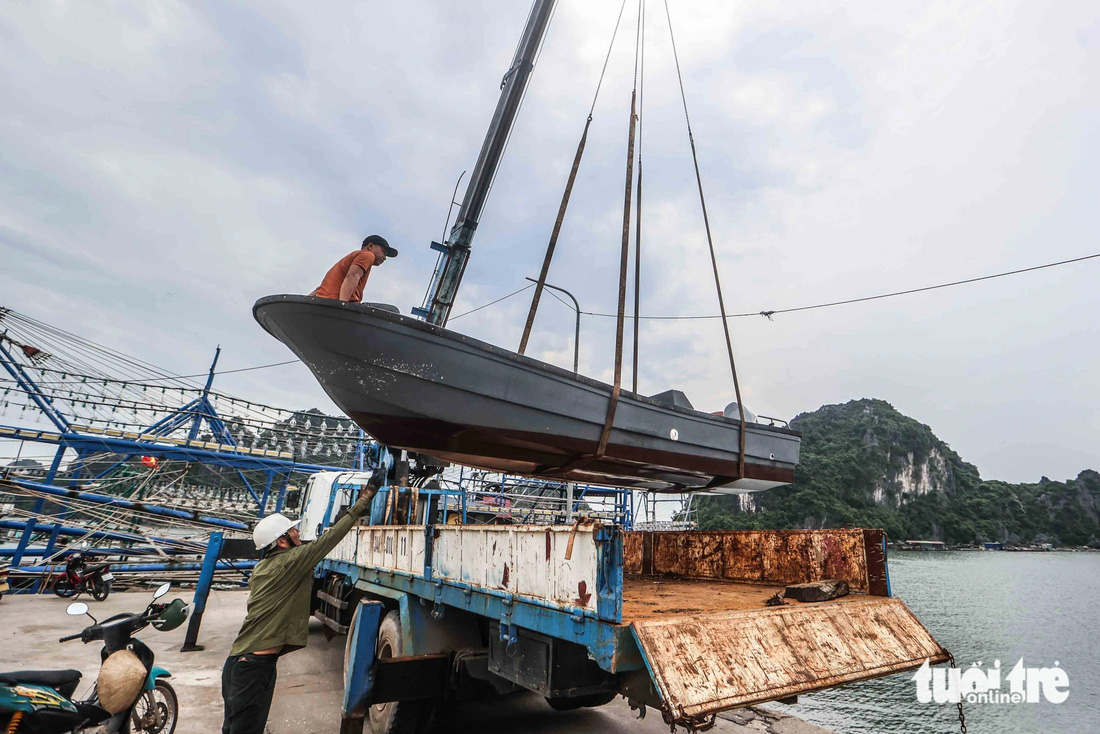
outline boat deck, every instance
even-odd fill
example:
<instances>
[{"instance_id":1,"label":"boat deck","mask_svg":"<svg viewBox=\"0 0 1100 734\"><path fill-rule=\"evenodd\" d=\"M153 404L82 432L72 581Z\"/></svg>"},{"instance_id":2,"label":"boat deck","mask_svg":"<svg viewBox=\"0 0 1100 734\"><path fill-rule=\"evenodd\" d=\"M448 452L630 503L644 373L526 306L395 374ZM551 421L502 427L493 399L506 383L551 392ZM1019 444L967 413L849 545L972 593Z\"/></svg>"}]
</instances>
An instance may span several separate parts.
<instances>
[{"instance_id":1,"label":"boat deck","mask_svg":"<svg viewBox=\"0 0 1100 734\"><path fill-rule=\"evenodd\" d=\"M776 593L784 591L785 585L695 580L641 576L624 576L622 623L627 624L634 621L672 616L681 616L767 608L763 602ZM791 605L801 606L857 602L878 598L860 594L851 594L831 601L811 603L789 601Z\"/></svg>"}]
</instances>

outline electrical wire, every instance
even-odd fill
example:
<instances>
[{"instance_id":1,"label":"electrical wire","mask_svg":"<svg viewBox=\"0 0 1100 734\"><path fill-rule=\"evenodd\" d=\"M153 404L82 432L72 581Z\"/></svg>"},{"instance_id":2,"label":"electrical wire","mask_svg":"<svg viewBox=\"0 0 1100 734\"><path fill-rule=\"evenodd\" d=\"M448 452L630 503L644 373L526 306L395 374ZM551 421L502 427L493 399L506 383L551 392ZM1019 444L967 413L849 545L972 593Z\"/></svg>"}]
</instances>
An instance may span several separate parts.
<instances>
[{"instance_id":1,"label":"electrical wire","mask_svg":"<svg viewBox=\"0 0 1100 734\"><path fill-rule=\"evenodd\" d=\"M465 312L456 316L449 317L451 321L458 319L494 305L525 291L535 286L535 284L530 284L488 303Z\"/></svg>"},{"instance_id":2,"label":"electrical wire","mask_svg":"<svg viewBox=\"0 0 1100 734\"><path fill-rule=\"evenodd\" d=\"M300 358L273 363L229 370L215 371L214 376L221 375L238 373L297 363L301 362ZM183 379L199 377L207 377L209 372L199 374L148 379L143 382L154 382L163 379Z\"/></svg>"},{"instance_id":3,"label":"electrical wire","mask_svg":"<svg viewBox=\"0 0 1100 734\"><path fill-rule=\"evenodd\" d=\"M38 390L29 393L17 380L0 374L0 386L3 390L0 413L19 407L22 415L31 408L33 422L40 422L42 406L27 400L22 404L7 397L13 392L34 395L40 392L47 404L71 414L76 422L148 428L153 418L167 413L202 420L210 419L209 410L194 402L201 396L212 406L232 433L238 433L247 426L263 433L273 430L281 444L291 437L313 438L293 429L288 423L300 424L302 418L312 423L314 412L290 411L244 400L237 397L186 385L160 385L153 382L160 378L181 381L187 377L142 368L148 383L116 378L118 367L142 366L139 361L6 309L0 311L0 318L6 328L1 339L22 349L27 361L0 360L6 366L24 368L32 373ZM331 440L334 427L337 434L352 425L348 419L322 418L327 440ZM295 361L294 360L223 371L234 372L261 369ZM251 436L262 444L264 436ZM129 414L119 417L118 410ZM21 354L17 348L12 356ZM180 402L174 402L178 392Z\"/></svg>"},{"instance_id":4,"label":"electrical wire","mask_svg":"<svg viewBox=\"0 0 1100 734\"><path fill-rule=\"evenodd\" d=\"M770 317L776 315L824 308L883 299L946 288L1031 272L1100 258L1100 253L1009 271L922 287L867 296L802 306L759 311L728 314L726 318L739 318L757 316ZM641 319L660 320L684 320L721 319L721 314L700 315L640 316ZM586 316L615 318L617 314L586 311L579 311ZM563 301L572 310L576 310L572 305Z\"/></svg>"},{"instance_id":5,"label":"electrical wire","mask_svg":"<svg viewBox=\"0 0 1100 734\"><path fill-rule=\"evenodd\" d=\"M728 314L726 318L765 317L878 300L953 287L1078 263L1100 258L1100 253L1003 272L909 289L802 306ZM209 373L191 375L167 375L138 382L56 368L35 365L31 368L39 372L91 379L135 387L162 387L152 383L157 379L186 379L205 376ZM209 395L230 401L244 403L259 408L252 413L268 410L290 416L320 417L350 423L346 420L304 411L294 411L244 400L227 394L211 391ZM639 319L658 320L696 320L721 319L719 314L697 315L639 315ZM497 304L531 288L531 284L451 318L458 319ZM279 362L214 372L218 375L264 369L296 363L301 360L288 360ZM605 318L616 318L616 314L579 310L580 315ZM41 387L69 384L66 380L47 381L39 380L37 384ZM156 412L177 412L180 406L156 406ZM573 312L578 312L574 305L550 292L554 297ZM201 392L199 387L169 387L170 390ZM0 377L0 383L11 383L13 389L25 392L22 388L17 388L11 378ZM239 419L251 425L272 421ZM5 309L2 316L10 316L16 313ZM102 422L111 422L109 418L102 418ZM99 372L90 368L87 372ZM56 330L64 335L69 333Z\"/></svg>"}]
</instances>

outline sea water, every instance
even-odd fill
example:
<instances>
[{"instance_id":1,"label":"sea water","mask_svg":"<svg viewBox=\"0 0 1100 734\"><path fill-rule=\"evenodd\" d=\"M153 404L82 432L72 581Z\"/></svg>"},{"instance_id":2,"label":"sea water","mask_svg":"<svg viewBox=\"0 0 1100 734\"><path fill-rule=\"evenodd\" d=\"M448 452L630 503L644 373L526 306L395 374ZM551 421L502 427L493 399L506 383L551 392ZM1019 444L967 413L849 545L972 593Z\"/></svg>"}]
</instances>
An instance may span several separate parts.
<instances>
[{"instance_id":1,"label":"sea water","mask_svg":"<svg viewBox=\"0 0 1100 734\"><path fill-rule=\"evenodd\" d=\"M1062 703L1051 703L1040 693L1038 702L964 704L969 734L1079 734L1100 732L1100 554L1095 552L891 551L889 566L893 595L900 597L939 642L953 654L960 670L976 665L988 671L999 659L1003 692L1011 690L1007 676L1020 658L1026 668L1062 668L1068 679L1068 698ZM899 734L960 731L954 704L919 703L913 673L903 673L801 697L794 707L772 706L843 734L859 732Z\"/></svg>"}]
</instances>

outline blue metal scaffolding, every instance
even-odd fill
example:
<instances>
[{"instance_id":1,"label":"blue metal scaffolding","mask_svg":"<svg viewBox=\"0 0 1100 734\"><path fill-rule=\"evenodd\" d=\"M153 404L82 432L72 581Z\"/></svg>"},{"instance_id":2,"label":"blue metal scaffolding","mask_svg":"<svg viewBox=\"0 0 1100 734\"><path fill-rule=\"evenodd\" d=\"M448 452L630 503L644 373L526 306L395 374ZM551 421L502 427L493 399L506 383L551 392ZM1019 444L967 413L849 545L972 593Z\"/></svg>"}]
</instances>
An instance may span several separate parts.
<instances>
[{"instance_id":1,"label":"blue metal scaffolding","mask_svg":"<svg viewBox=\"0 0 1100 734\"><path fill-rule=\"evenodd\" d=\"M53 426L50 431L0 423L0 439L56 446L49 467L40 481L30 482L15 476L0 476L8 492L33 494L36 498L29 517L21 525L19 540L11 555L11 565L17 569L27 554L32 536L50 533L43 555L51 555L59 539L80 529L65 526L63 512L52 523L40 520L54 497L126 507L126 501L80 490L132 462L135 457L151 457L146 461L178 461L231 470L254 502L257 516L283 509L291 476L327 470L345 470L349 467L299 461L294 453L282 450L241 445L228 426L230 421L220 415L212 398L212 387L221 350L217 348L199 395L145 426L102 427L82 424L62 408L62 391L78 378L81 384L131 384L87 369L88 374L76 374L76 368L90 361L74 358L61 362L63 369L43 366L44 357L52 356L41 348L15 337L7 327L0 334L0 362L8 376L5 397L13 390ZM146 513L167 518L186 518L190 523L240 530L248 529L244 524L146 503L132 503ZM115 405L101 395L68 393L68 403L86 406L129 407L135 412L145 408L145 403L115 397ZM365 436L359 430L352 465L363 466ZM32 372L44 376L59 373L52 390L44 387ZM111 459L106 468L88 469L93 457L106 455ZM0 321L14 326L16 313L0 308ZM124 534L99 533L88 537L122 541ZM64 478L59 476L68 451L76 456L68 463ZM262 485L246 477L245 472L260 473ZM151 386L141 384L143 393ZM9 521L8 529L18 529Z\"/></svg>"}]
</instances>

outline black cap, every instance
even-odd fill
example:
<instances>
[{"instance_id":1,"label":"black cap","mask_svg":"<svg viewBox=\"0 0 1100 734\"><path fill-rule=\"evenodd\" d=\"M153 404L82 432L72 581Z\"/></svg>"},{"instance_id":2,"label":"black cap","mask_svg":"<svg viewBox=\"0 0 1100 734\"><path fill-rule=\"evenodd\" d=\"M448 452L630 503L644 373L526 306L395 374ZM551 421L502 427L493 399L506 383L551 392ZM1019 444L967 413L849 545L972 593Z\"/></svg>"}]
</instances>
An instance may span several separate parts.
<instances>
[{"instance_id":1,"label":"black cap","mask_svg":"<svg viewBox=\"0 0 1100 734\"><path fill-rule=\"evenodd\" d=\"M368 245L373 244L380 246L385 250L387 258L392 258L398 256L398 250L389 245L388 241L380 235L370 235L363 240L362 246L365 247Z\"/></svg>"}]
</instances>

